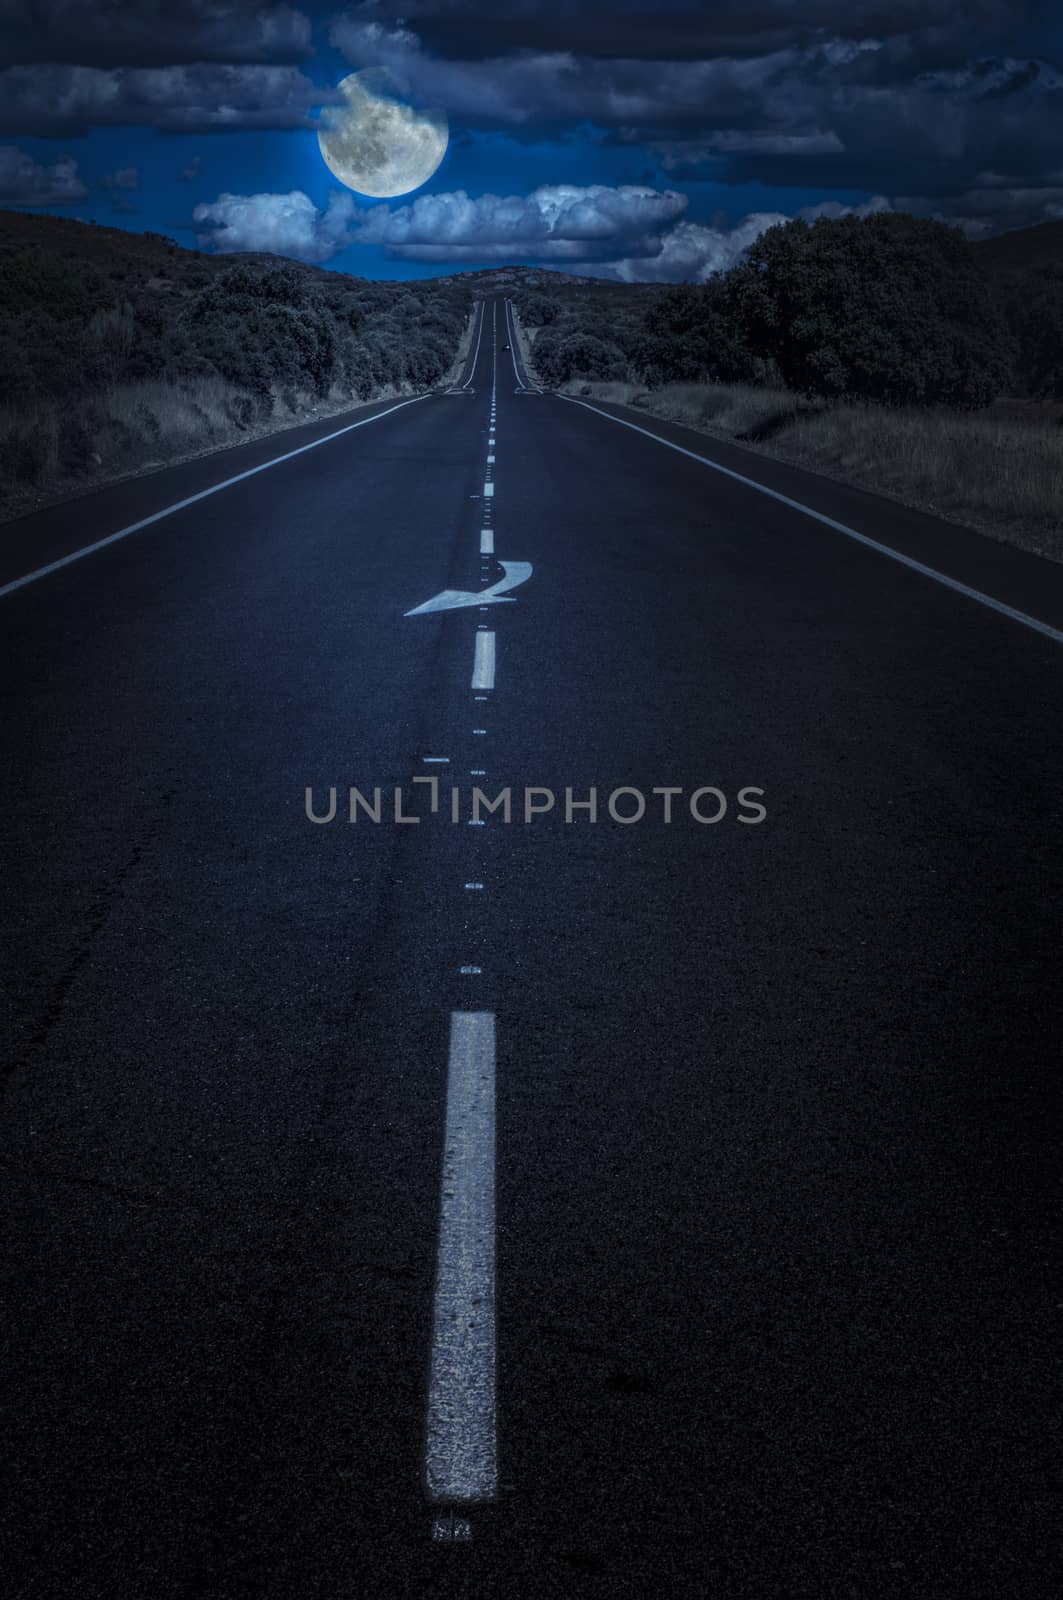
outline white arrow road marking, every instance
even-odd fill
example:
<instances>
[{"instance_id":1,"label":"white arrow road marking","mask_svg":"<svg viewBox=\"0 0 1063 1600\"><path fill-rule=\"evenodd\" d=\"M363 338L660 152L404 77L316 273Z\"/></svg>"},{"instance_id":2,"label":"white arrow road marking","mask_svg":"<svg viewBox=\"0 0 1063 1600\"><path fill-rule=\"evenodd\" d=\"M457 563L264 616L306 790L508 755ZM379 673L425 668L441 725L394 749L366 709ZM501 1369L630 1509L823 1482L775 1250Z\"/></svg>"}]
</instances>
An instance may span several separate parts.
<instances>
[{"instance_id":1,"label":"white arrow road marking","mask_svg":"<svg viewBox=\"0 0 1063 1600\"><path fill-rule=\"evenodd\" d=\"M408 611L405 615L410 616L476 605L504 603L505 592L526 582L533 570L531 563L522 561L499 561L505 575L488 588L476 593L467 591L444 591L428 601Z\"/></svg>"}]
</instances>

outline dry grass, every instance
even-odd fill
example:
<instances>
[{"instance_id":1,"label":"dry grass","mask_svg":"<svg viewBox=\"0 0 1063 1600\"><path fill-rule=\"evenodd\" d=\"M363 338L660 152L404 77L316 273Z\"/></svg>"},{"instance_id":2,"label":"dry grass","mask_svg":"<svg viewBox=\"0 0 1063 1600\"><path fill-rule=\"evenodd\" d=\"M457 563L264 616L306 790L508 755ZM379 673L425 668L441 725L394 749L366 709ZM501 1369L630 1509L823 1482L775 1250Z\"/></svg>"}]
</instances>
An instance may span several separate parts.
<instances>
[{"instance_id":1,"label":"dry grass","mask_svg":"<svg viewBox=\"0 0 1063 1600\"><path fill-rule=\"evenodd\" d=\"M566 391L627 405L743 443L973 528L1063 562L1063 426L1057 408L1003 403L983 413L890 409L866 406L813 404L784 391L737 385L672 385L653 391L628 383L572 383Z\"/></svg>"},{"instance_id":2,"label":"dry grass","mask_svg":"<svg viewBox=\"0 0 1063 1600\"><path fill-rule=\"evenodd\" d=\"M523 324L518 316L514 316L513 321L516 334L518 353L525 369L529 376L533 376L534 368L532 354L532 348L535 335L541 330L537 329L527 329Z\"/></svg>"},{"instance_id":3,"label":"dry grass","mask_svg":"<svg viewBox=\"0 0 1063 1600\"><path fill-rule=\"evenodd\" d=\"M478 312L478 306L475 301L468 315L453 362L441 382L439 387L446 388L454 386L458 381L471 347L473 330L476 324Z\"/></svg>"},{"instance_id":4,"label":"dry grass","mask_svg":"<svg viewBox=\"0 0 1063 1600\"><path fill-rule=\"evenodd\" d=\"M0 408L0 519L18 516L74 494L223 447L261 437L310 420L349 411L401 392L388 386L361 403L336 387L325 401L295 390L274 397L266 414L253 415L248 395L215 375L175 381L157 380L114 386L97 395L74 398L62 404L42 398L21 407Z\"/></svg>"}]
</instances>

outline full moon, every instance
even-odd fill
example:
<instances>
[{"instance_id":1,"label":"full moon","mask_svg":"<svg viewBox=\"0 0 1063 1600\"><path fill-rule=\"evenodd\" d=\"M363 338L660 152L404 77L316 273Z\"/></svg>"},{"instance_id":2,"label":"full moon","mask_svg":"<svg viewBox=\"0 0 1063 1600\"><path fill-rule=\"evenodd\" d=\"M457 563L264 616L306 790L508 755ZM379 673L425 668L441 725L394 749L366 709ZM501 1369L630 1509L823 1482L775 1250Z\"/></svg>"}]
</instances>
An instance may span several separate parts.
<instances>
[{"instance_id":1,"label":"full moon","mask_svg":"<svg viewBox=\"0 0 1063 1600\"><path fill-rule=\"evenodd\" d=\"M332 173L347 187L366 196L381 198L402 195L423 185L437 169L447 149L449 133L448 119L442 111L417 109L403 100L389 73L383 68L369 68L347 75L339 85L347 103L324 109L318 135L322 156Z\"/></svg>"}]
</instances>

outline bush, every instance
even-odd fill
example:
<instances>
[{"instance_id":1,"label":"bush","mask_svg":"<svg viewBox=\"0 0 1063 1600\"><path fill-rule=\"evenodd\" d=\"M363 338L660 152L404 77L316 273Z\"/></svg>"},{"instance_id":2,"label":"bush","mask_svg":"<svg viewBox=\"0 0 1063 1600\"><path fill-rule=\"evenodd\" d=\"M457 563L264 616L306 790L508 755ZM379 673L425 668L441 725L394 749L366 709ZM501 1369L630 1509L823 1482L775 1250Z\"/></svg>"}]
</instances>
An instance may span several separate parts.
<instances>
[{"instance_id":1,"label":"bush","mask_svg":"<svg viewBox=\"0 0 1063 1600\"><path fill-rule=\"evenodd\" d=\"M541 294L531 294L522 300L520 306L520 317L526 327L544 327L555 321L560 313L560 307L555 300Z\"/></svg>"},{"instance_id":2,"label":"bush","mask_svg":"<svg viewBox=\"0 0 1063 1600\"><path fill-rule=\"evenodd\" d=\"M0 319L6 321L25 312L40 311L56 321L88 320L94 311L111 303L111 291L106 279L97 271L86 264L75 266L58 255L35 253L31 255L0 254Z\"/></svg>"},{"instance_id":3,"label":"bush","mask_svg":"<svg viewBox=\"0 0 1063 1600\"><path fill-rule=\"evenodd\" d=\"M590 333L551 330L540 335L535 344L536 366L547 383L558 387L576 376L597 379L620 379L626 375L627 365L622 350L614 343L606 341Z\"/></svg>"}]
</instances>

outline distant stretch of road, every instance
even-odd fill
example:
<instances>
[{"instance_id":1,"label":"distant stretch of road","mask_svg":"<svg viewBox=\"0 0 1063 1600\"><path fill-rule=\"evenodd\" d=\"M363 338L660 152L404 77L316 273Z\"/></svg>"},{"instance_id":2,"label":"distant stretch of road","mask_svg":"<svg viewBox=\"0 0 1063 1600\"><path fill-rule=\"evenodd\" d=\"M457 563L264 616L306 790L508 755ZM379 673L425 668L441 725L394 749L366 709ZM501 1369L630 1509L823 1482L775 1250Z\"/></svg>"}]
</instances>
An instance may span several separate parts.
<instances>
[{"instance_id":1,"label":"distant stretch of road","mask_svg":"<svg viewBox=\"0 0 1063 1600\"><path fill-rule=\"evenodd\" d=\"M1058 1590L1058 1459L1049 1427L1058 1182L1063 572L1051 564L884 500L618 407L543 392L521 363L510 305L482 303L464 372L449 391L390 401L119 485L0 528L0 617L4 638L2 1261L5 1496L0 1547L5 1600L333 1600L377 1596L1038 1600Z\"/></svg>"}]
</instances>

